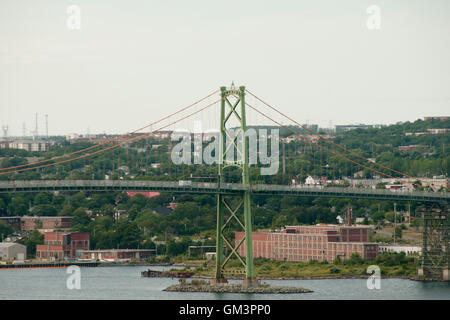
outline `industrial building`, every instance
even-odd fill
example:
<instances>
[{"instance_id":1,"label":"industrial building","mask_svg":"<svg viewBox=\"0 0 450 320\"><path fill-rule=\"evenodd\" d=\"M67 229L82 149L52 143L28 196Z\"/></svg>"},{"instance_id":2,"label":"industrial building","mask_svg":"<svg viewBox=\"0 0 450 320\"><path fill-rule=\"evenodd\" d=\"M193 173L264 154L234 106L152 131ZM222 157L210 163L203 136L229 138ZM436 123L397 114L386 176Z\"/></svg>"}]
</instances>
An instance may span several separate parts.
<instances>
[{"instance_id":1,"label":"industrial building","mask_svg":"<svg viewBox=\"0 0 450 320\"><path fill-rule=\"evenodd\" d=\"M383 126L381 125L377 125L359 124L352 124L348 125L336 125L335 127L335 131L336 133L340 133L351 130L360 129L364 129L379 128Z\"/></svg>"},{"instance_id":2,"label":"industrial building","mask_svg":"<svg viewBox=\"0 0 450 320\"><path fill-rule=\"evenodd\" d=\"M378 247L379 253L389 252L398 253L404 252L406 256L420 256L422 251L422 246L420 245L395 245L387 244L385 245L379 245L379 249Z\"/></svg>"},{"instance_id":3,"label":"industrial building","mask_svg":"<svg viewBox=\"0 0 450 320\"><path fill-rule=\"evenodd\" d=\"M337 257L342 260L350 259L353 253L358 253L361 258L367 260L372 260L377 256L378 250L378 244L369 242L369 226L342 226L326 224L322 224L314 226L287 226L279 232L252 232L253 254L255 258L265 258L284 261L293 261L306 262L311 260L332 262ZM244 232L235 232L235 238L236 246L244 236ZM237 251L240 255L245 255L245 241Z\"/></svg>"},{"instance_id":4,"label":"industrial building","mask_svg":"<svg viewBox=\"0 0 450 320\"><path fill-rule=\"evenodd\" d=\"M14 149L25 150L31 152L44 152L49 150L51 145L51 143L46 141L26 140L18 140L6 141L7 140L0 142L0 148L7 149Z\"/></svg>"},{"instance_id":5,"label":"industrial building","mask_svg":"<svg viewBox=\"0 0 450 320\"><path fill-rule=\"evenodd\" d=\"M9 217L0 217L0 221L7 226L9 226L16 232L21 231L22 229L21 217L19 216L13 216Z\"/></svg>"},{"instance_id":6,"label":"industrial building","mask_svg":"<svg viewBox=\"0 0 450 320\"><path fill-rule=\"evenodd\" d=\"M21 216L22 226L22 230L28 231L38 229L67 229L71 227L72 221L72 217L68 216Z\"/></svg>"},{"instance_id":7,"label":"industrial building","mask_svg":"<svg viewBox=\"0 0 450 320\"><path fill-rule=\"evenodd\" d=\"M43 260L60 260L68 258L71 259L76 259L77 250L89 250L90 241L89 237L89 233L75 232L46 232L44 235L44 245L36 245L36 258Z\"/></svg>"},{"instance_id":8,"label":"industrial building","mask_svg":"<svg viewBox=\"0 0 450 320\"><path fill-rule=\"evenodd\" d=\"M10 242L1 242L0 245L0 256L1 260L5 261L6 260L11 260L22 261L26 260L26 246L21 244Z\"/></svg>"},{"instance_id":9,"label":"industrial building","mask_svg":"<svg viewBox=\"0 0 450 320\"><path fill-rule=\"evenodd\" d=\"M150 258L151 254L156 250L152 249L106 249L104 250L83 250L78 252L78 258L84 260L88 260L111 261L109 262L118 261L128 261L132 259L138 260L144 260Z\"/></svg>"},{"instance_id":10,"label":"industrial building","mask_svg":"<svg viewBox=\"0 0 450 320\"><path fill-rule=\"evenodd\" d=\"M44 229L48 230L59 229L70 229L72 222L72 217L68 216L12 216L10 217L0 217L0 221L1 221L6 225L12 227L15 232L22 231L31 231L37 229Z\"/></svg>"}]
</instances>

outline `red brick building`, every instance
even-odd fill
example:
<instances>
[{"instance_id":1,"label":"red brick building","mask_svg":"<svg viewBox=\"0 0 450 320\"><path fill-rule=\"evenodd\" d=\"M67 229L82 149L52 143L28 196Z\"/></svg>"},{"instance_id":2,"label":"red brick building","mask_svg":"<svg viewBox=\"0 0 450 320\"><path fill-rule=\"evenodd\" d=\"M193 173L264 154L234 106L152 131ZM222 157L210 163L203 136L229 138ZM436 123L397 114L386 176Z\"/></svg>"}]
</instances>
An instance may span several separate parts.
<instances>
[{"instance_id":1,"label":"red brick building","mask_svg":"<svg viewBox=\"0 0 450 320\"><path fill-rule=\"evenodd\" d=\"M7 226L10 226L16 232L17 232L21 230L21 217L19 216L13 216L9 217L0 217L0 221Z\"/></svg>"},{"instance_id":2,"label":"red brick building","mask_svg":"<svg viewBox=\"0 0 450 320\"><path fill-rule=\"evenodd\" d=\"M36 250L36 258L44 260L61 260L67 258L73 259L76 258L76 250L89 250L90 241L89 240L89 233L71 232L72 233L54 232L48 232L44 234L44 245L37 245Z\"/></svg>"},{"instance_id":3,"label":"red brick building","mask_svg":"<svg viewBox=\"0 0 450 320\"><path fill-rule=\"evenodd\" d=\"M61 229L70 228L72 223L72 217L68 216L15 216L11 217L0 217L0 221L7 225L11 226L16 232L21 231L31 231L37 229Z\"/></svg>"},{"instance_id":4,"label":"red brick building","mask_svg":"<svg viewBox=\"0 0 450 320\"><path fill-rule=\"evenodd\" d=\"M337 256L342 260L350 258L353 253L358 253L362 259L372 260L376 257L378 250L378 244L369 242L369 227L361 226L317 225L319 226L288 226L280 232L252 232L253 254L255 258L266 258L284 261L299 261L306 262L311 260L332 262ZM235 241L237 245L244 235L244 232L235 232ZM241 256L245 256L245 241L237 251Z\"/></svg>"},{"instance_id":5,"label":"red brick building","mask_svg":"<svg viewBox=\"0 0 450 320\"><path fill-rule=\"evenodd\" d=\"M21 218L22 226L22 230L27 231L38 229L59 229L70 228L72 223L72 217L68 216L23 216ZM39 220L41 224L42 222L42 226L38 228Z\"/></svg>"}]
</instances>

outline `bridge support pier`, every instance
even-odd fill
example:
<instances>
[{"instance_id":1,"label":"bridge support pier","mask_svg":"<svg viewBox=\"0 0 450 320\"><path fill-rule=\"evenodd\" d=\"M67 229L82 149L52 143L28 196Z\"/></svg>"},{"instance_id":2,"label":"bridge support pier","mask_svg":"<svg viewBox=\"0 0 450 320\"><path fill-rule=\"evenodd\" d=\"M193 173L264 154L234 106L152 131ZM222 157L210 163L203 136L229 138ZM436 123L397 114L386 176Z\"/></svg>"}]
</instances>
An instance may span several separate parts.
<instances>
[{"instance_id":1,"label":"bridge support pier","mask_svg":"<svg viewBox=\"0 0 450 320\"><path fill-rule=\"evenodd\" d=\"M449 268L445 268L444 270L443 268L442 280L445 281L450 281L450 270Z\"/></svg>"},{"instance_id":2,"label":"bridge support pier","mask_svg":"<svg viewBox=\"0 0 450 320\"><path fill-rule=\"evenodd\" d=\"M233 85L229 89L221 87L220 132L218 174L217 217L216 240L216 265L215 278L211 283L225 283L224 270L226 265L232 257L236 258L245 269L245 279L242 286L254 286L259 283L255 280L253 260L252 231L251 200L251 196L249 176L249 154L248 137L245 136L246 129L245 96L245 87L241 86L236 90ZM239 196L226 198L220 191L225 185L224 170L228 168L237 168L241 170L242 174L242 183L244 190ZM225 230L233 221L238 228L244 232L242 239L237 243L230 234L230 230ZM236 135L232 135L227 128L227 123L234 127L231 119L240 123L240 131ZM239 249L245 242L245 259L239 253ZM233 154L232 160L226 155L231 149ZM224 247L225 247L231 252L225 257ZM236 100L232 103L228 98L233 96Z\"/></svg>"},{"instance_id":3,"label":"bridge support pier","mask_svg":"<svg viewBox=\"0 0 450 320\"><path fill-rule=\"evenodd\" d=\"M259 285L259 280L255 279L244 279L242 283L242 285L244 288L253 287L258 287Z\"/></svg>"},{"instance_id":4,"label":"bridge support pier","mask_svg":"<svg viewBox=\"0 0 450 320\"><path fill-rule=\"evenodd\" d=\"M437 280L450 281L449 271L450 267L449 231L450 227L449 211L446 204L438 205L429 205L429 204L422 208L423 228L423 238L421 264L417 271L417 275L426 279L433 279Z\"/></svg>"}]
</instances>

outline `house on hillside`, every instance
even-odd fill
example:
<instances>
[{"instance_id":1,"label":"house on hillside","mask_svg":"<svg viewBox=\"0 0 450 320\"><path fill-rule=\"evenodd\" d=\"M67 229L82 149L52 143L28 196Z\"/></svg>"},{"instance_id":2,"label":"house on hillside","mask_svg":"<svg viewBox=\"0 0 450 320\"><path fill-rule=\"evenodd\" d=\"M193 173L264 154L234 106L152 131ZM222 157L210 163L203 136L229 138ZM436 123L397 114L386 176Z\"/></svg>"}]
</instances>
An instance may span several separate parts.
<instances>
[{"instance_id":1,"label":"house on hillside","mask_svg":"<svg viewBox=\"0 0 450 320\"><path fill-rule=\"evenodd\" d=\"M321 183L320 178L316 176L314 176L308 175L306 179L305 180L305 185L312 186L320 185Z\"/></svg>"}]
</instances>

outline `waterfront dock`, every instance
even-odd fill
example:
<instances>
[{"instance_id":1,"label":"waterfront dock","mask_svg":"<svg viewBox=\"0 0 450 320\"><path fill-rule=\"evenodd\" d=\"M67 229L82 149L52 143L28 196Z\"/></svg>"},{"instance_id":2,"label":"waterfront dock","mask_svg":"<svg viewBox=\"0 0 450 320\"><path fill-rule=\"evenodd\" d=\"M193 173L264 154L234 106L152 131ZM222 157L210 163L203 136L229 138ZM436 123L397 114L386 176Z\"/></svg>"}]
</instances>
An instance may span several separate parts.
<instances>
[{"instance_id":1,"label":"waterfront dock","mask_svg":"<svg viewBox=\"0 0 450 320\"><path fill-rule=\"evenodd\" d=\"M45 268L66 268L70 266L89 267L97 267L99 264L99 262L56 262L52 263L50 262L48 263L34 263L12 264L0 264L0 269L12 269Z\"/></svg>"}]
</instances>

